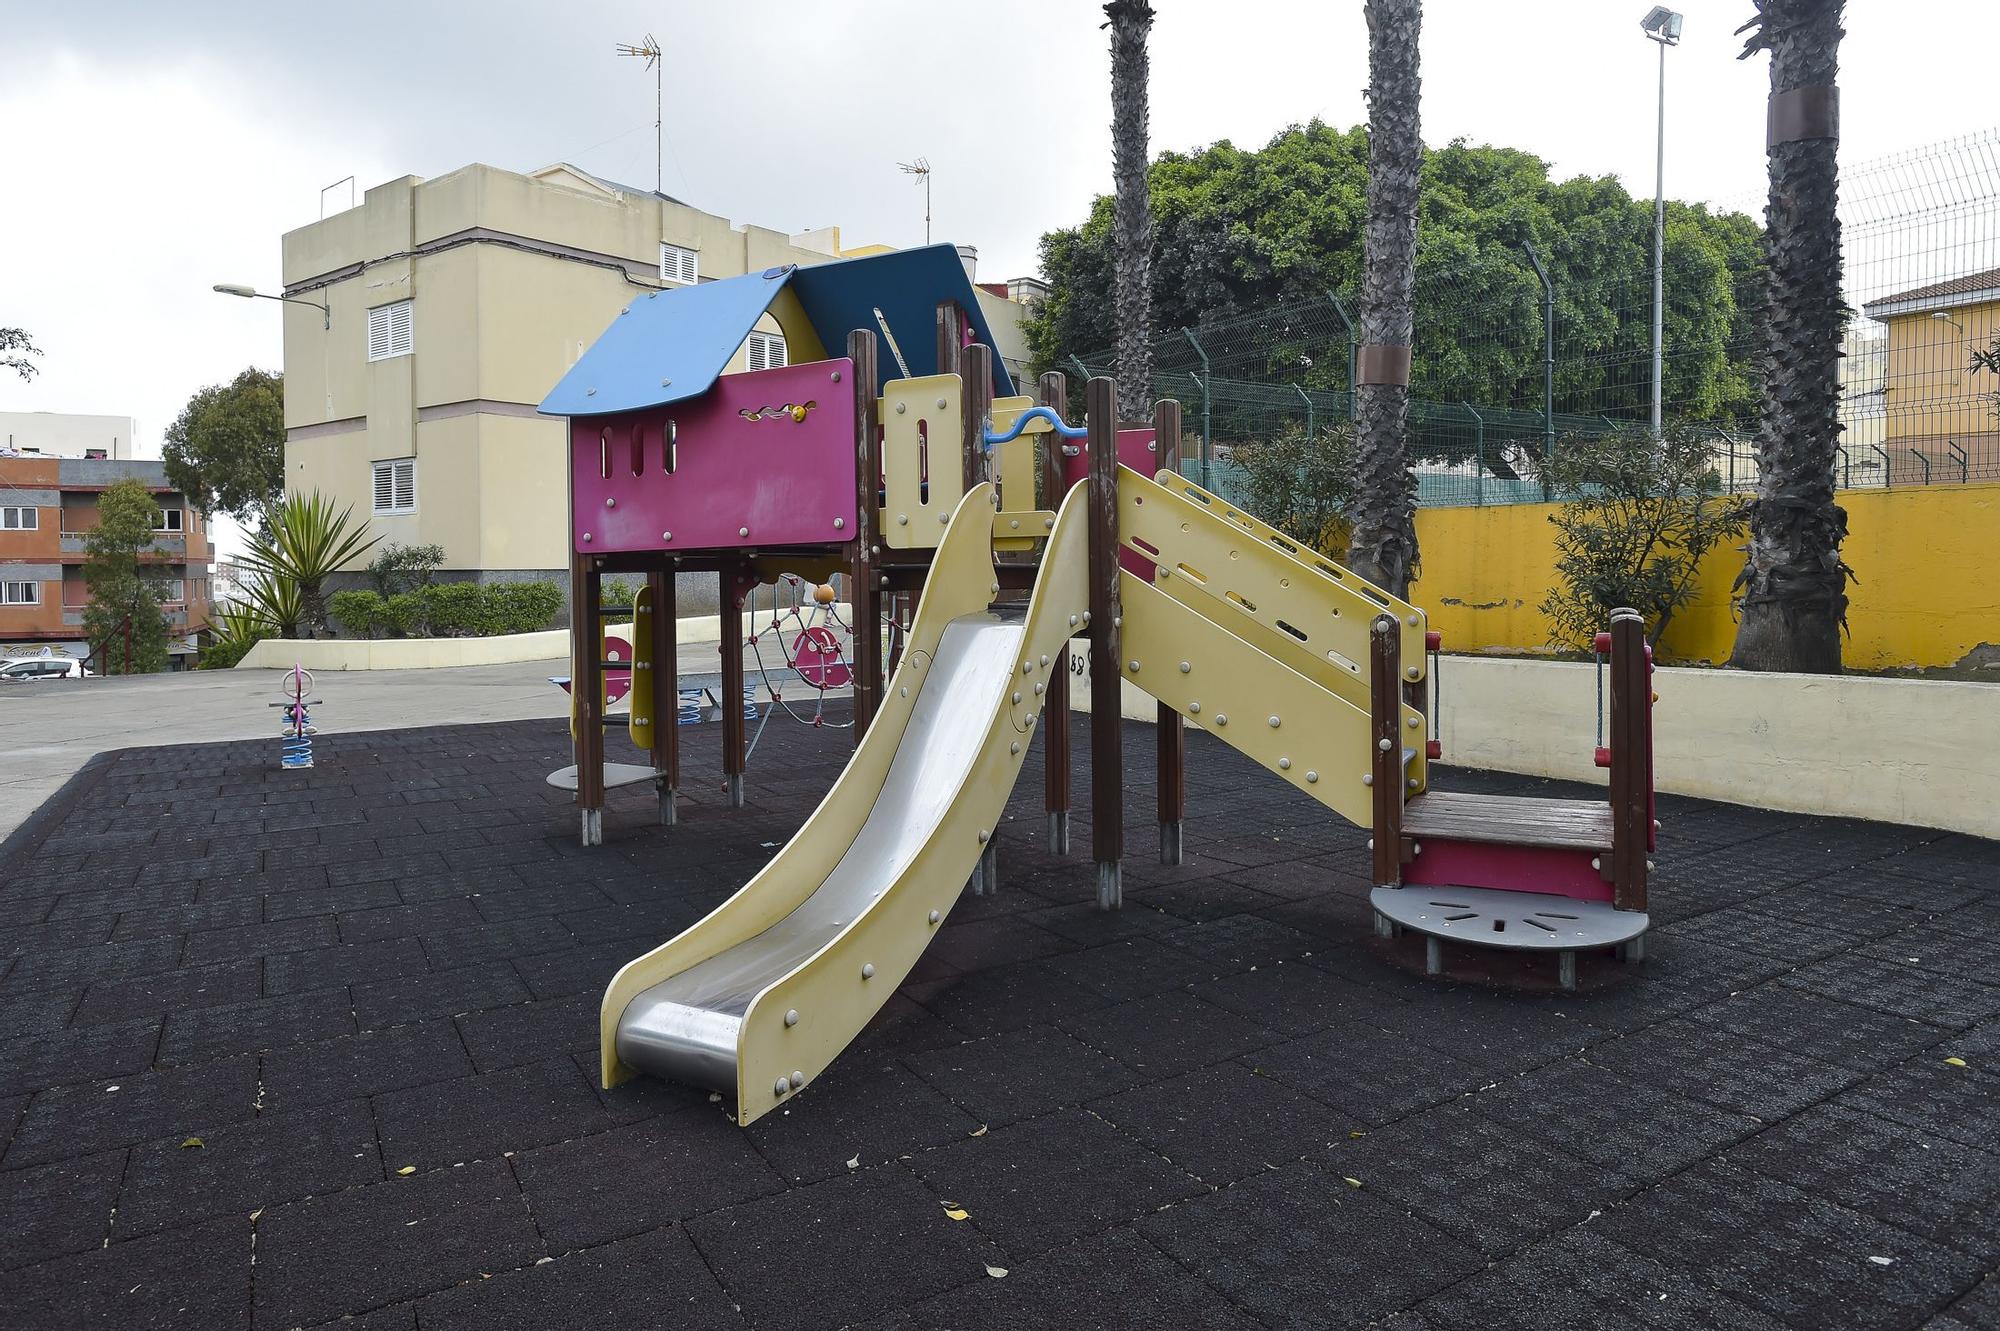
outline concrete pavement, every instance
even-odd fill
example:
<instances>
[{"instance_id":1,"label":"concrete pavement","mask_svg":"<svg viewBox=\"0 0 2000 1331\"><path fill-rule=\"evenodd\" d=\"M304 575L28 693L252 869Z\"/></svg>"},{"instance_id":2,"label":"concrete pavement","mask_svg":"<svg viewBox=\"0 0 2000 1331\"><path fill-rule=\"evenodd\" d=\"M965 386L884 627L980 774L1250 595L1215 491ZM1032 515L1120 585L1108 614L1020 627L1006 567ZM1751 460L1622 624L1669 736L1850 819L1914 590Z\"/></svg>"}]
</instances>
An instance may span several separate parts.
<instances>
[{"instance_id":1,"label":"concrete pavement","mask_svg":"<svg viewBox=\"0 0 2000 1331\"><path fill-rule=\"evenodd\" d=\"M271 737L273 763L277 762L277 714L279 670L229 670L0 685L0 841L24 821L95 754L122 748L168 746ZM319 675L315 695L325 700L313 716L321 734L558 717L566 713L565 695L547 681L551 674L568 673L566 660L553 659L502 665L441 669L345 672ZM719 673L719 648L712 643L684 645L677 654L680 676L687 685L712 684Z\"/></svg>"}]
</instances>

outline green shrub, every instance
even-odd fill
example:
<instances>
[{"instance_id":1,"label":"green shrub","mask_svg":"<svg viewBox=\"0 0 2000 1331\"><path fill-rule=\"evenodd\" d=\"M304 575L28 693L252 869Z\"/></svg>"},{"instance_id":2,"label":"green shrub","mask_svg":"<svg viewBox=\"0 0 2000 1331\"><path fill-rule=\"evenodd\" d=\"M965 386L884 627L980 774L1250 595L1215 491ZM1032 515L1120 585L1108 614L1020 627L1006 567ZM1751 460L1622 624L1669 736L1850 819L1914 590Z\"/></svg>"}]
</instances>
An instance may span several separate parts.
<instances>
[{"instance_id":1,"label":"green shrub","mask_svg":"<svg viewBox=\"0 0 2000 1331\"><path fill-rule=\"evenodd\" d=\"M549 581L491 584L483 588L491 604L490 617L498 633L527 633L547 628L561 609L564 594L559 585Z\"/></svg>"},{"instance_id":2,"label":"green shrub","mask_svg":"<svg viewBox=\"0 0 2000 1331\"><path fill-rule=\"evenodd\" d=\"M407 592L388 597L380 612L380 626L395 636L400 637L423 636L422 630L425 622L425 608L417 594Z\"/></svg>"},{"instance_id":3,"label":"green shrub","mask_svg":"<svg viewBox=\"0 0 2000 1331\"><path fill-rule=\"evenodd\" d=\"M641 584L638 580L615 577L608 577L601 580L601 604L604 609L629 610L634 604L638 588Z\"/></svg>"},{"instance_id":4,"label":"green shrub","mask_svg":"<svg viewBox=\"0 0 2000 1331\"><path fill-rule=\"evenodd\" d=\"M480 585L466 582L432 584L418 588L412 593L422 606L425 635L436 637L458 637L483 636L493 631L489 626L489 599Z\"/></svg>"},{"instance_id":5,"label":"green shrub","mask_svg":"<svg viewBox=\"0 0 2000 1331\"><path fill-rule=\"evenodd\" d=\"M1237 445L1232 459L1246 471L1246 508L1293 538L1335 558L1344 559L1352 530L1343 512L1354 490L1355 430L1347 423L1323 425L1310 434L1301 423L1289 423L1266 439Z\"/></svg>"},{"instance_id":6,"label":"green shrub","mask_svg":"<svg viewBox=\"0 0 2000 1331\"><path fill-rule=\"evenodd\" d=\"M329 602L332 615L343 635L352 638L373 638L383 626L383 614L386 602L377 592L366 590L346 590L332 594Z\"/></svg>"}]
</instances>

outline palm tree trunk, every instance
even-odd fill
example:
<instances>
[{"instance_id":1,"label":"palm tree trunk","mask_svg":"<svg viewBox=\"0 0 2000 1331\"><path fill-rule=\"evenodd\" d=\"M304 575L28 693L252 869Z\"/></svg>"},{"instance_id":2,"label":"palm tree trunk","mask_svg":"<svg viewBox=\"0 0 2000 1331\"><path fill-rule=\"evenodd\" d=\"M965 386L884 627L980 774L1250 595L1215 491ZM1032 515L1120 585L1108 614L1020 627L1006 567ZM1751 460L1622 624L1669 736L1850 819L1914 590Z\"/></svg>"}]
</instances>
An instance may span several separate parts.
<instances>
[{"instance_id":1,"label":"palm tree trunk","mask_svg":"<svg viewBox=\"0 0 2000 1331\"><path fill-rule=\"evenodd\" d=\"M1360 297L1361 347L1355 397L1357 440L1355 491L1348 512L1353 527L1347 562L1359 575L1399 596L1406 596L1417 553L1414 519L1414 483L1407 464L1406 427L1421 156L1419 49L1422 0L1368 0L1364 7L1369 33L1369 164L1363 274Z\"/></svg>"},{"instance_id":2,"label":"palm tree trunk","mask_svg":"<svg viewBox=\"0 0 2000 1331\"><path fill-rule=\"evenodd\" d=\"M1757 0L1759 13L1744 53L1771 51L1771 97L1768 136L1769 199L1764 240L1767 289L1757 495L1751 503L1746 565L1739 577L1741 620L1730 664L1744 669L1839 674L1849 571L1839 555L1847 520L1834 495L1838 442L1838 363L1847 312L1841 291L1841 237L1837 213L1837 106L1835 89L1843 0Z\"/></svg>"},{"instance_id":3,"label":"palm tree trunk","mask_svg":"<svg viewBox=\"0 0 2000 1331\"><path fill-rule=\"evenodd\" d=\"M1151 336L1150 263L1152 228L1148 187L1148 106L1149 60L1147 41L1154 12L1147 0L1112 0L1103 7L1111 30L1114 179L1114 302L1118 349L1118 414L1122 420L1150 419L1153 375Z\"/></svg>"}]
</instances>

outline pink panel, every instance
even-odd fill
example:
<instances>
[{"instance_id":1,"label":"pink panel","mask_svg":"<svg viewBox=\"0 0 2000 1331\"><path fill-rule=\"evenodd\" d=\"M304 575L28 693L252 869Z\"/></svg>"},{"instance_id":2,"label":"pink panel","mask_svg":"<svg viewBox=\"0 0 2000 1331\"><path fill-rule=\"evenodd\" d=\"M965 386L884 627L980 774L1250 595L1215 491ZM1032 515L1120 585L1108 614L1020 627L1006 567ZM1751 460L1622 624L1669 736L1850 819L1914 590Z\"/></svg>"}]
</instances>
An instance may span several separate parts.
<instances>
[{"instance_id":1,"label":"pink panel","mask_svg":"<svg viewBox=\"0 0 2000 1331\"><path fill-rule=\"evenodd\" d=\"M1476 843L1426 836L1420 839L1423 852L1402 867L1406 885L1457 886L1552 894L1576 899L1609 902L1613 898L1612 885L1590 866L1591 853L1583 851Z\"/></svg>"},{"instance_id":2,"label":"pink panel","mask_svg":"<svg viewBox=\"0 0 2000 1331\"><path fill-rule=\"evenodd\" d=\"M1117 450L1119 463L1149 477L1155 475L1158 469L1158 460L1153 448L1154 432L1151 426L1117 431ZM1078 454L1064 457L1064 477L1066 484L1072 486L1086 478L1088 471L1088 449L1086 440L1077 440Z\"/></svg>"},{"instance_id":3,"label":"pink panel","mask_svg":"<svg viewBox=\"0 0 2000 1331\"><path fill-rule=\"evenodd\" d=\"M725 376L702 398L648 411L571 421L573 548L589 553L838 543L852 538L857 523L852 365L845 358Z\"/></svg>"}]
</instances>

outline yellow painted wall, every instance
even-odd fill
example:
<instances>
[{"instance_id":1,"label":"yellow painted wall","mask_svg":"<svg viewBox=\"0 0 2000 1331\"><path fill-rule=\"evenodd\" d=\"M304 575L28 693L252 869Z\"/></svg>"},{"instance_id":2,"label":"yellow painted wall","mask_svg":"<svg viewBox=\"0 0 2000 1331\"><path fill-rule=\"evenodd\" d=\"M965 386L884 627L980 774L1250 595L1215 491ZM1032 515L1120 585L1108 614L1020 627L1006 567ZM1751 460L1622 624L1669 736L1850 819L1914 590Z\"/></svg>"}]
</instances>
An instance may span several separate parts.
<instances>
[{"instance_id":1,"label":"yellow painted wall","mask_svg":"<svg viewBox=\"0 0 2000 1331\"><path fill-rule=\"evenodd\" d=\"M1840 492L1850 525L1843 554L1859 579L1851 585L1846 664L1861 669L1955 665L1983 643L2000 643L2000 584L1989 573L1991 552L2000 532L2000 483ZM1420 509L1416 520L1424 570L1412 593L1451 652L1549 652L1547 619L1537 609L1555 580L1552 504ZM1724 661L1732 650L1735 628L1729 593L1743 556L1727 545L1705 560L1696 597L1670 625L1661 654L1676 661Z\"/></svg>"}]
</instances>

